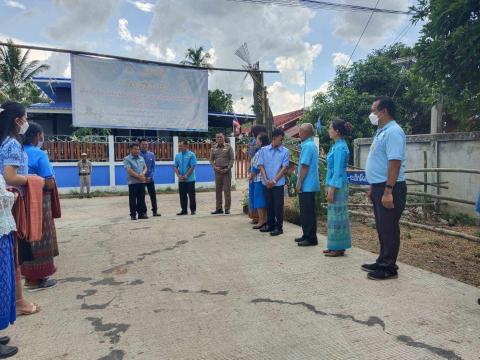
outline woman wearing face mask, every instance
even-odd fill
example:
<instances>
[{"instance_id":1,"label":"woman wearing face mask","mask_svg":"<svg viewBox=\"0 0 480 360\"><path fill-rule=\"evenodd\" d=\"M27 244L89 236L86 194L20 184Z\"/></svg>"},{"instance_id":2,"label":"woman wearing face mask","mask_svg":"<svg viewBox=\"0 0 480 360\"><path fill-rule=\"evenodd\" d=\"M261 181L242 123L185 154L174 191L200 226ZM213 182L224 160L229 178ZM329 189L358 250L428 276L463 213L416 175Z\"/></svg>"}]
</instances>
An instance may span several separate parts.
<instances>
[{"instance_id":1,"label":"woman wearing face mask","mask_svg":"<svg viewBox=\"0 0 480 360\"><path fill-rule=\"evenodd\" d=\"M351 237L348 210L348 197L349 193L347 177L347 170L349 158L349 150L344 138L350 134L352 128L352 124L341 119L334 119L331 124L328 132L331 139L335 141L327 156L327 169L326 180L327 190L328 216L327 225L328 229L327 250L324 251L325 256L335 257L344 255L346 249L351 248Z\"/></svg>"},{"instance_id":2,"label":"woman wearing face mask","mask_svg":"<svg viewBox=\"0 0 480 360\"><path fill-rule=\"evenodd\" d=\"M45 182L43 193L42 218L42 235L40 241L32 242L26 242L24 250L29 261L24 261L21 267L22 274L26 279L26 285L30 291L36 291L51 288L57 286L57 281L49 278L56 270L54 263L54 257L59 256L55 225L52 214L52 192L56 186L52 167L50 163L47 155L42 149L44 139L43 128L38 124L34 122L30 122L24 140L24 148L28 158L28 168L29 174L37 175L43 178Z\"/></svg>"}]
</instances>

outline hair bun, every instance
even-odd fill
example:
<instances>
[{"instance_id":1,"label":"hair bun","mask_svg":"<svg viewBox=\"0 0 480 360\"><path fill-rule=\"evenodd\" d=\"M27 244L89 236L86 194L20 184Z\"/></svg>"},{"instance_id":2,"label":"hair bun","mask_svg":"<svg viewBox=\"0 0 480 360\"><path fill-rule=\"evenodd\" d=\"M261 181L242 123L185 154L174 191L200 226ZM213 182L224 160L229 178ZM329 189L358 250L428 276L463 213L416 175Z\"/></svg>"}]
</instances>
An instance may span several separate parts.
<instances>
[{"instance_id":1,"label":"hair bun","mask_svg":"<svg viewBox=\"0 0 480 360\"><path fill-rule=\"evenodd\" d=\"M347 131L350 132L351 132L351 131L353 127L353 126L350 122L346 122L344 126Z\"/></svg>"}]
</instances>

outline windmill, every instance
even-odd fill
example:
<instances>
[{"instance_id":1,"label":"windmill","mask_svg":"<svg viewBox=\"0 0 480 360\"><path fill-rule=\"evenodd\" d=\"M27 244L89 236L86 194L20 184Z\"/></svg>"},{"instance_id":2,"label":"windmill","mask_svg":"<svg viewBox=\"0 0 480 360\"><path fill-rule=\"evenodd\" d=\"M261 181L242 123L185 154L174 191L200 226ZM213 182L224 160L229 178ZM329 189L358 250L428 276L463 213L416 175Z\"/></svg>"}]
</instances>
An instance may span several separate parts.
<instances>
[{"instance_id":1,"label":"windmill","mask_svg":"<svg viewBox=\"0 0 480 360\"><path fill-rule=\"evenodd\" d=\"M266 127L268 135L270 136L272 131L273 115L269 106L267 95L267 90L264 84L263 73L260 69L259 65L259 61L252 63L247 44L245 43L235 51L235 54L247 64L242 66L247 72L244 79L249 75L250 75L253 81L254 88L253 89L253 96L254 102L253 109L256 116L256 121L258 124L262 124Z\"/></svg>"}]
</instances>

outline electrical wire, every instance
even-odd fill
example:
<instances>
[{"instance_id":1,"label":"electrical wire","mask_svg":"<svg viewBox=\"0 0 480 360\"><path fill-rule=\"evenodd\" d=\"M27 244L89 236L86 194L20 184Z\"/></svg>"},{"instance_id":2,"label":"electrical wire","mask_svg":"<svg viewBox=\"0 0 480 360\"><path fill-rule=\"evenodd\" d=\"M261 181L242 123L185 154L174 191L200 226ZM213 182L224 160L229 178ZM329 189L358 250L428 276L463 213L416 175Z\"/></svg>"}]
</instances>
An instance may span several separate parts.
<instances>
[{"instance_id":1,"label":"electrical wire","mask_svg":"<svg viewBox=\"0 0 480 360\"><path fill-rule=\"evenodd\" d=\"M415 12L391 9L375 8L364 6L338 3L316 0L227 0L229 1L241 3L246 3L262 5L275 5L291 7L300 7L317 9L321 9L341 11L359 11L368 12L372 11L378 13L409 15L413 15Z\"/></svg>"},{"instance_id":2,"label":"electrical wire","mask_svg":"<svg viewBox=\"0 0 480 360\"><path fill-rule=\"evenodd\" d=\"M374 12L374 10L373 9L366 24L355 46L352 52L346 65L347 68L349 64L360 42L373 16ZM377 0L376 4L374 9L376 9L378 5L380 0Z\"/></svg>"}]
</instances>

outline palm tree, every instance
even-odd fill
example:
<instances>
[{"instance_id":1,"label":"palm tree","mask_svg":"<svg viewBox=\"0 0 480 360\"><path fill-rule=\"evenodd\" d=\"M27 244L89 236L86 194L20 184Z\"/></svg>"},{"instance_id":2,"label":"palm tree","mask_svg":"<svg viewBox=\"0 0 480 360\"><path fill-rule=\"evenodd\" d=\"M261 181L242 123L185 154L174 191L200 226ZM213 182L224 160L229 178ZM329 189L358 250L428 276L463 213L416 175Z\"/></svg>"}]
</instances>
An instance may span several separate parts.
<instances>
[{"instance_id":1,"label":"palm tree","mask_svg":"<svg viewBox=\"0 0 480 360\"><path fill-rule=\"evenodd\" d=\"M29 97L29 93L32 88L32 78L40 73L49 69L48 65L42 64L38 61L27 61L31 50L27 50L22 56L22 52L20 49L13 46L14 44L12 40L8 40L8 45L0 48L0 93L12 100L20 102L25 102Z\"/></svg>"},{"instance_id":2,"label":"palm tree","mask_svg":"<svg viewBox=\"0 0 480 360\"><path fill-rule=\"evenodd\" d=\"M210 67L209 61L211 57L209 53L204 51L204 49L201 45L199 48L188 48L185 54L185 60L181 61L180 63L184 65L196 66L201 67Z\"/></svg>"}]
</instances>

